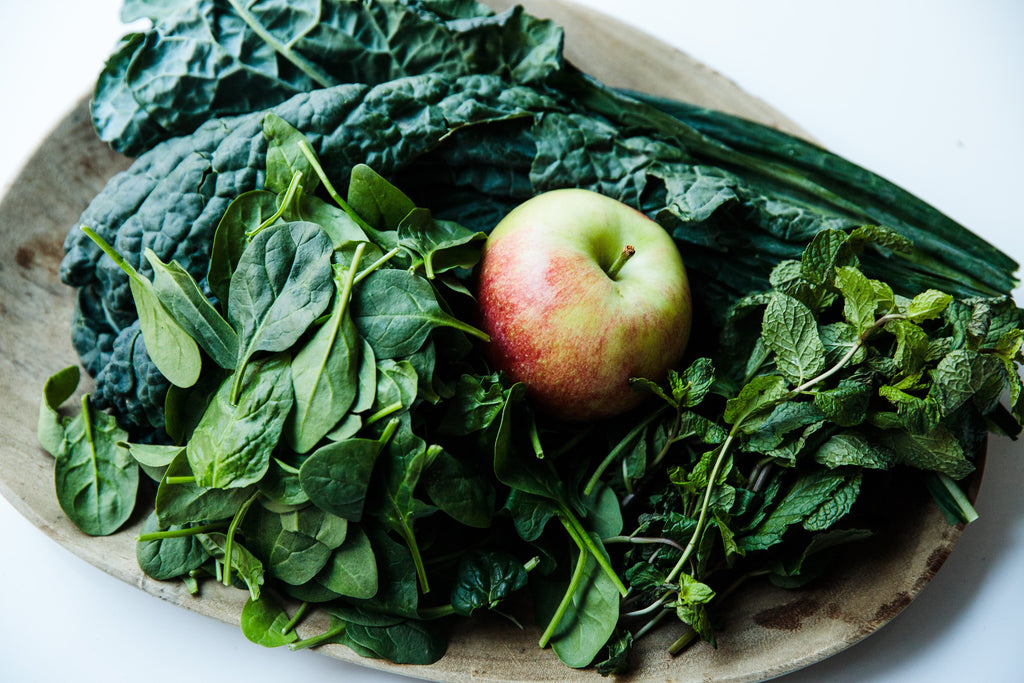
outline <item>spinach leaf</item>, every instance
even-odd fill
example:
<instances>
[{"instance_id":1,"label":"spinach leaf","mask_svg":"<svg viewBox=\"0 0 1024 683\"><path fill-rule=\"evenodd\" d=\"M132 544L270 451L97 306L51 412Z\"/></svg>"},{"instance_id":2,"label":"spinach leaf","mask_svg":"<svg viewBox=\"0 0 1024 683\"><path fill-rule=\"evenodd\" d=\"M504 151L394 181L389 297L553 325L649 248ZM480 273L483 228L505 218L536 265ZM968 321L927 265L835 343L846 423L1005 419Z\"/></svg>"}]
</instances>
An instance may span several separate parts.
<instances>
[{"instance_id":1,"label":"spinach leaf","mask_svg":"<svg viewBox=\"0 0 1024 683\"><path fill-rule=\"evenodd\" d=\"M427 280L404 270L382 269L374 272L366 278L353 296L353 317L360 334L373 348L377 359L393 359L411 355L423 345L431 331L437 327L450 327L485 341L489 340L486 334L445 312L438 303L435 291Z\"/></svg>"},{"instance_id":2,"label":"spinach leaf","mask_svg":"<svg viewBox=\"0 0 1024 683\"><path fill-rule=\"evenodd\" d=\"M291 372L295 404L286 424L285 435L289 444L296 452L305 453L314 447L348 412L356 398L360 341L352 319L347 313L347 306L358 261L356 258L343 280L341 271L336 271L335 278L337 293L330 317L297 352L292 359Z\"/></svg>"},{"instance_id":3,"label":"spinach leaf","mask_svg":"<svg viewBox=\"0 0 1024 683\"><path fill-rule=\"evenodd\" d=\"M334 289L331 273L331 247L329 239L317 225L294 221L262 231L255 236L243 252L231 280L227 308L227 318L239 336L239 359L235 376L242 378L241 371L256 351L277 352L288 350L329 305ZM235 387L233 399L237 399L239 387Z\"/></svg>"},{"instance_id":4,"label":"spinach leaf","mask_svg":"<svg viewBox=\"0 0 1024 683\"><path fill-rule=\"evenodd\" d=\"M64 417L58 412L62 404L72 397L78 387L80 379L80 371L78 366L69 366L50 376L44 384L38 420L37 436L42 447L53 456L57 454L65 440L65 433L66 425L69 419Z\"/></svg>"},{"instance_id":5,"label":"spinach leaf","mask_svg":"<svg viewBox=\"0 0 1024 683\"><path fill-rule=\"evenodd\" d=\"M247 235L253 233L277 212L277 197L275 193L265 190L252 190L241 194L230 202L216 226L211 243L207 279L210 289L221 302L228 301L231 278L248 243Z\"/></svg>"},{"instance_id":6,"label":"spinach leaf","mask_svg":"<svg viewBox=\"0 0 1024 683\"><path fill-rule=\"evenodd\" d=\"M348 525L345 520L324 512L312 506L279 514L266 510L259 511L254 517L252 532L246 534L252 549L263 560L265 568L272 576L290 585L301 585L313 579L324 567L335 550L343 544L347 535Z\"/></svg>"},{"instance_id":7,"label":"spinach leaf","mask_svg":"<svg viewBox=\"0 0 1024 683\"><path fill-rule=\"evenodd\" d=\"M194 522L226 520L232 518L242 504L252 493L252 488L231 488L225 489L201 487L196 482L189 465L187 454L179 453L168 466L163 479L158 487L155 499L155 511L161 526L182 525Z\"/></svg>"},{"instance_id":8,"label":"spinach leaf","mask_svg":"<svg viewBox=\"0 0 1024 683\"><path fill-rule=\"evenodd\" d=\"M252 600L258 600L261 595L261 588L265 581L265 573L263 563L243 546L237 543L233 543L230 561L235 576L239 577L248 589ZM197 535L197 538L213 558L223 561L226 555L225 551L227 540L224 534L218 533L205 533Z\"/></svg>"},{"instance_id":9,"label":"spinach leaf","mask_svg":"<svg viewBox=\"0 0 1024 683\"><path fill-rule=\"evenodd\" d=\"M394 663L428 665L437 662L447 652L447 641L443 634L426 624L416 620L408 620L396 625L384 627L366 626L359 624L349 624L346 630L346 640L376 655Z\"/></svg>"},{"instance_id":10,"label":"spinach leaf","mask_svg":"<svg viewBox=\"0 0 1024 683\"><path fill-rule=\"evenodd\" d=\"M185 575L203 565L209 557L209 553L195 535L189 534L149 540L139 540L136 545L136 555L140 569L153 579L166 580ZM143 534L159 531L184 531L190 527L184 525L171 525L165 528L161 527L158 517L154 511L149 516L143 526Z\"/></svg>"},{"instance_id":11,"label":"spinach leaf","mask_svg":"<svg viewBox=\"0 0 1024 683\"><path fill-rule=\"evenodd\" d=\"M128 275L130 288L138 315L143 337L148 340L146 347L151 359L161 373L173 384L180 387L190 387L197 381L202 367L198 344L181 325L172 313L165 308L153 284L141 275L119 254L90 228L83 226L82 230Z\"/></svg>"},{"instance_id":12,"label":"spinach leaf","mask_svg":"<svg viewBox=\"0 0 1024 683\"><path fill-rule=\"evenodd\" d=\"M316 582L339 595L360 599L371 599L377 594L379 581L376 559L368 537L358 525L351 525L345 542L335 550L323 569L315 577Z\"/></svg>"},{"instance_id":13,"label":"spinach leaf","mask_svg":"<svg viewBox=\"0 0 1024 683\"><path fill-rule=\"evenodd\" d=\"M429 592L429 584L414 528L414 520L432 512L432 508L415 496L415 491L422 475L443 450L439 445L429 445L413 431L403 419L381 455L379 464L380 482L372 508L375 519L402 538L411 553L421 589L425 593Z\"/></svg>"},{"instance_id":14,"label":"spinach leaf","mask_svg":"<svg viewBox=\"0 0 1024 683\"><path fill-rule=\"evenodd\" d=\"M58 503L70 520L82 531L93 536L109 535L121 527L134 511L139 481L139 469L124 444L129 435L117 425L115 418L92 408L87 394L82 397L80 414L65 423L62 439L54 454L54 482ZM70 377L63 375L51 386L43 404L67 392L71 388ZM48 429L44 434L55 443L56 430Z\"/></svg>"},{"instance_id":15,"label":"spinach leaf","mask_svg":"<svg viewBox=\"0 0 1024 683\"><path fill-rule=\"evenodd\" d=\"M471 269L478 262L481 255L482 243L486 238L486 233L469 230L452 221L435 220L428 209L416 208L408 213L398 225L399 246L416 256L423 268L425 277L432 280L437 275L456 268Z\"/></svg>"},{"instance_id":16,"label":"spinach leaf","mask_svg":"<svg viewBox=\"0 0 1024 683\"><path fill-rule=\"evenodd\" d=\"M251 598L246 602L241 611L240 624L243 635L251 642L267 647L277 647L291 643L297 640L297 634L292 630L285 632L285 628L289 623L290 619L282 607L275 600L265 593L261 593L259 597L255 599Z\"/></svg>"},{"instance_id":17,"label":"spinach leaf","mask_svg":"<svg viewBox=\"0 0 1024 683\"><path fill-rule=\"evenodd\" d=\"M492 609L514 592L524 587L527 582L527 573L523 564L510 554L501 552L474 552L466 555L461 559L456 574L456 580L451 591L451 604L456 614L469 616L478 609Z\"/></svg>"},{"instance_id":18,"label":"spinach leaf","mask_svg":"<svg viewBox=\"0 0 1024 683\"><path fill-rule=\"evenodd\" d=\"M553 632L547 634L553 649L561 661L569 667L578 668L589 666L611 637L619 617L620 592L607 573L601 570L593 554L577 552L559 564L558 574L536 582L538 597L537 607L540 624L552 624L556 615L561 615ZM569 567L576 567L570 577ZM591 540L598 542L598 538L594 535Z\"/></svg>"},{"instance_id":19,"label":"spinach leaf","mask_svg":"<svg viewBox=\"0 0 1024 683\"><path fill-rule=\"evenodd\" d=\"M294 403L289 358L277 355L267 357L240 368L222 383L202 417L186 447L188 460L199 486L221 488L242 488L259 482L268 470L272 450L279 440L287 417ZM242 386L240 395L234 395L237 386ZM245 380L237 380L244 371Z\"/></svg>"},{"instance_id":20,"label":"spinach leaf","mask_svg":"<svg viewBox=\"0 0 1024 683\"><path fill-rule=\"evenodd\" d=\"M143 254L153 268L153 288L168 311L178 323L219 366L228 370L233 369L238 357L238 340L235 332L201 291L192 276L175 261L168 264L161 261L152 250L147 248Z\"/></svg>"},{"instance_id":21,"label":"spinach leaf","mask_svg":"<svg viewBox=\"0 0 1024 683\"><path fill-rule=\"evenodd\" d=\"M327 444L318 449L305 460L299 469L299 480L303 490L314 504L325 511L356 523L362 519L367 493L375 463L385 443L398 424L394 422L379 440L352 438Z\"/></svg>"}]
</instances>

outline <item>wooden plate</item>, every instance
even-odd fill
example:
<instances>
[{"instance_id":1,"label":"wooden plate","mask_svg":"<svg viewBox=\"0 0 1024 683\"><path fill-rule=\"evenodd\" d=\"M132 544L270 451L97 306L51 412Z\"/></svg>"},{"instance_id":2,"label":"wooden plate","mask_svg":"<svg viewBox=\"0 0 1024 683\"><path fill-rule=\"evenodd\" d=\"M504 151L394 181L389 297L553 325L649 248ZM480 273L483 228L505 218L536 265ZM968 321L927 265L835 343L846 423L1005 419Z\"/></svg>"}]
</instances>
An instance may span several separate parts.
<instances>
[{"instance_id":1,"label":"wooden plate","mask_svg":"<svg viewBox=\"0 0 1024 683\"><path fill-rule=\"evenodd\" d=\"M128 160L113 153L94 136L84 99L41 144L0 204L0 383L4 398L0 405L0 492L34 525L89 563L160 598L235 625L247 593L210 584L198 600L186 594L180 583L158 582L143 575L136 564L134 539L142 519L115 535L98 539L81 534L62 514L53 494L52 459L36 444L36 421L42 384L53 371L77 362L67 330L75 295L57 276L64 237L88 202L114 173L128 167ZM664 653L679 632L668 627L640 641L635 681L763 681L820 661L876 631L909 604L943 563L961 534L961 526L950 527L929 501L907 506L894 524L824 580L805 590L786 591L752 581L725 602L718 650L699 644L675 659ZM566 28L568 59L607 83L687 100L735 113L799 134L800 128L726 79L669 46L596 13L559 0L523 2L532 13L553 18ZM342 646L325 646L318 651L333 657L410 676L443 681L568 681L597 679L595 672L570 670L559 663L551 651L536 648L537 632L530 628L520 632L504 621L483 619L454 626L448 655L431 667L399 666L361 658ZM313 634L327 624L311 620L303 629ZM505 0L491 0L496 9L509 6Z\"/></svg>"}]
</instances>

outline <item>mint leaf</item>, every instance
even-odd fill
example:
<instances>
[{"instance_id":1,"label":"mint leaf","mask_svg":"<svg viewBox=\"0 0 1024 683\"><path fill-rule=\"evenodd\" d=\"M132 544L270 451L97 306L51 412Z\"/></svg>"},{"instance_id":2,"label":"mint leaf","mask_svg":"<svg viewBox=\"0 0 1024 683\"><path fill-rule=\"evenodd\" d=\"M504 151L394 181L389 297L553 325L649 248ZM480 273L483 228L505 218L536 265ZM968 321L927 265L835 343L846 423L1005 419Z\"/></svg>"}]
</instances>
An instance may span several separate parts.
<instances>
[{"instance_id":1,"label":"mint leaf","mask_svg":"<svg viewBox=\"0 0 1024 683\"><path fill-rule=\"evenodd\" d=\"M723 417L726 422L733 425L743 422L744 431L748 433L753 431L759 426L763 419L756 423L748 422L749 418L759 413L766 413L771 409L788 393L785 380L777 375L763 375L753 379L743 387L738 396L727 401Z\"/></svg>"},{"instance_id":2,"label":"mint leaf","mask_svg":"<svg viewBox=\"0 0 1024 683\"><path fill-rule=\"evenodd\" d=\"M762 324L762 334L765 343L775 354L777 367L782 374L794 384L801 384L819 374L824 369L825 353L823 344L818 334L815 316L809 308L792 297L777 292L765 309Z\"/></svg>"},{"instance_id":3,"label":"mint leaf","mask_svg":"<svg viewBox=\"0 0 1024 683\"><path fill-rule=\"evenodd\" d=\"M858 472L851 475L838 487L832 493L817 509L804 520L803 527L809 531L821 531L829 528L849 513L860 491L861 481L861 474Z\"/></svg>"},{"instance_id":4,"label":"mint leaf","mask_svg":"<svg viewBox=\"0 0 1024 683\"><path fill-rule=\"evenodd\" d=\"M817 284L824 284L831 280L837 266L853 263L857 260L848 244L849 236L841 230L827 229L817 233L801 255L801 267L802 275L808 280Z\"/></svg>"},{"instance_id":5,"label":"mint leaf","mask_svg":"<svg viewBox=\"0 0 1024 683\"><path fill-rule=\"evenodd\" d=\"M681 375L670 371L669 376L673 397L680 406L689 408L697 405L704 399L715 380L715 374L714 367L710 359L702 357L695 360Z\"/></svg>"},{"instance_id":6,"label":"mint leaf","mask_svg":"<svg viewBox=\"0 0 1024 683\"><path fill-rule=\"evenodd\" d=\"M973 464L966 458L961 445L954 435L947 429L941 425L926 434L917 434L899 431L884 433L889 436L888 444L898 455L902 463L921 469L938 472L956 480L962 479L974 470Z\"/></svg>"},{"instance_id":7,"label":"mint leaf","mask_svg":"<svg viewBox=\"0 0 1024 683\"><path fill-rule=\"evenodd\" d=\"M715 592L707 585L687 574L683 573L680 577L678 597L680 601L688 605L704 604L709 602L715 596Z\"/></svg>"},{"instance_id":8,"label":"mint leaf","mask_svg":"<svg viewBox=\"0 0 1024 683\"><path fill-rule=\"evenodd\" d=\"M914 376L920 374L928 358L930 349L930 343L927 333L919 326L909 320L901 320L886 322L885 329L896 337L897 345L893 355L893 360L905 376Z\"/></svg>"},{"instance_id":9,"label":"mint leaf","mask_svg":"<svg viewBox=\"0 0 1024 683\"><path fill-rule=\"evenodd\" d=\"M879 388L879 395L888 400L896 407L896 414L898 418L898 425L914 433L926 433L932 430L938 423L942 415L942 409L939 403L931 397L920 398L894 386L887 385Z\"/></svg>"},{"instance_id":10,"label":"mint leaf","mask_svg":"<svg viewBox=\"0 0 1024 683\"><path fill-rule=\"evenodd\" d=\"M890 229L879 225L865 225L854 229L849 236L849 245L855 252L860 253L866 245L870 243L896 252L910 252L913 248L913 242L909 239Z\"/></svg>"},{"instance_id":11,"label":"mint leaf","mask_svg":"<svg viewBox=\"0 0 1024 683\"><path fill-rule=\"evenodd\" d=\"M824 416L842 427L854 426L864 421L870 401L874 393L871 382L862 377L841 380L834 389L820 391L815 394L814 404Z\"/></svg>"},{"instance_id":12,"label":"mint leaf","mask_svg":"<svg viewBox=\"0 0 1024 683\"><path fill-rule=\"evenodd\" d=\"M835 491L848 483L849 475L841 472L832 472L828 470L817 470L801 474L778 503L750 534L738 539L738 546L744 550L762 550L770 547L781 541L784 534L791 526L801 524L816 514L821 507L827 503Z\"/></svg>"},{"instance_id":13,"label":"mint leaf","mask_svg":"<svg viewBox=\"0 0 1024 683\"><path fill-rule=\"evenodd\" d=\"M907 308L906 314L909 319L916 322L933 319L941 316L953 300L951 295L933 289L929 289L919 294L913 298Z\"/></svg>"},{"instance_id":14,"label":"mint leaf","mask_svg":"<svg viewBox=\"0 0 1024 683\"><path fill-rule=\"evenodd\" d=\"M813 456L815 461L831 469L847 466L853 466L884 470L890 469L896 461L896 455L891 451L881 446L872 444L860 434L855 432L841 432L830 437L828 441L821 445Z\"/></svg>"},{"instance_id":15,"label":"mint leaf","mask_svg":"<svg viewBox=\"0 0 1024 683\"><path fill-rule=\"evenodd\" d=\"M835 269L835 284L844 297L844 317L857 331L859 335L874 324L877 305L876 291L871 282L861 271L854 267L844 266Z\"/></svg>"}]
</instances>

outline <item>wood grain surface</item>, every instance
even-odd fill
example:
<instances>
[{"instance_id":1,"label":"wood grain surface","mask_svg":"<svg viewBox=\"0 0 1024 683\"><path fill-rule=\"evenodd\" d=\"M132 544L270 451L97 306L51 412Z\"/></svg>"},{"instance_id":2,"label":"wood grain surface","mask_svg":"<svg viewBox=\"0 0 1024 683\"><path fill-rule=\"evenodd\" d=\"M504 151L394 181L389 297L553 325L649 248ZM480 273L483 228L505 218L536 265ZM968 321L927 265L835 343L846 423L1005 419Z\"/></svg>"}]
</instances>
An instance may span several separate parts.
<instances>
[{"instance_id":1,"label":"wood grain surface","mask_svg":"<svg viewBox=\"0 0 1024 683\"><path fill-rule=\"evenodd\" d=\"M96 539L82 534L62 515L53 492L53 461L36 443L36 424L42 384L55 370L78 362L67 332L75 293L60 282L58 272L63 240L86 205L112 175L128 166L128 160L113 153L93 135L84 99L39 147L0 204L0 382L0 492L35 526L88 562L152 595L216 619L237 624L247 592L206 584L199 599L187 594L180 583L154 581L143 575L136 564L134 538L142 524L141 516L115 535ZM909 604L947 558L962 530L949 526L928 500L907 506L896 522L827 578L806 590L786 591L751 581L724 604L724 626L717 649L700 644L671 659L665 649L681 632L670 626L644 639L638 647L636 681L754 681L772 678L821 660L874 632ZM609 84L677 98L721 109L799 134L801 129L764 103L749 96L725 78L674 49L596 13L556 0L533 0L522 3L534 14L554 19L566 28L566 53L570 61ZM551 651L536 648L538 631L531 627L521 630L498 618L459 622L453 629L448 655L431 667L399 666L360 658L341 645L320 648L325 655L428 680L449 681L568 681L601 680L595 672L571 670L561 665ZM306 621L300 631L308 635L325 627L325 620ZM498 9L512 4L503 0L490 1Z\"/></svg>"}]
</instances>

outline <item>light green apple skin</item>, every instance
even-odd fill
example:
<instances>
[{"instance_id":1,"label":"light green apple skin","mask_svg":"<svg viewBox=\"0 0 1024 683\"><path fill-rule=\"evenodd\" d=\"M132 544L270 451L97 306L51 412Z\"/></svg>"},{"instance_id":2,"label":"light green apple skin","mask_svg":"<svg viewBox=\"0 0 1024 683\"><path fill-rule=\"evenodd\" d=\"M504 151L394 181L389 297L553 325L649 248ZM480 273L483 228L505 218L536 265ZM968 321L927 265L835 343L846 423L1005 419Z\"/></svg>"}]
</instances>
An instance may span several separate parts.
<instances>
[{"instance_id":1,"label":"light green apple skin","mask_svg":"<svg viewBox=\"0 0 1024 683\"><path fill-rule=\"evenodd\" d=\"M515 381L522 381L534 403L549 413L566 420L584 421L617 415L639 404L644 394L628 386L631 376L659 380L681 360L689 337L692 315L691 293L683 261L673 240L662 227L635 209L602 195L578 188L545 192L518 206L497 225L487 240L479 269L478 296L482 329L490 335L489 358ZM606 273L628 244L636 250L613 279Z\"/></svg>"}]
</instances>

